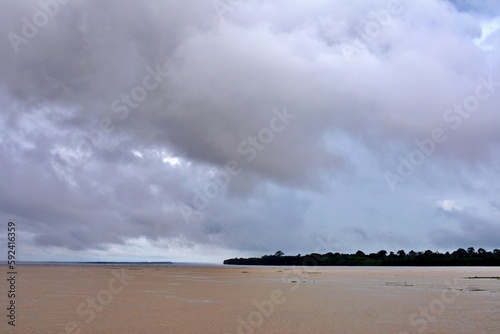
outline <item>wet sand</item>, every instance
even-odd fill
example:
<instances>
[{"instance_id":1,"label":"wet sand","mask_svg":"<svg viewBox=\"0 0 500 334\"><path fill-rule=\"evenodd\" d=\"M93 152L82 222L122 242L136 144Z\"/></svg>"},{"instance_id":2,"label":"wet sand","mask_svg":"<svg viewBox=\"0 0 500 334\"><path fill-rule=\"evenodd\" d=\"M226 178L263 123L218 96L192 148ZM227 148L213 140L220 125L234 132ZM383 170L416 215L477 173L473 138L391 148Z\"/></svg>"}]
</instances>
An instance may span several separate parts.
<instances>
[{"instance_id":1,"label":"wet sand","mask_svg":"<svg viewBox=\"0 0 500 334\"><path fill-rule=\"evenodd\" d=\"M382 333L386 334L421 333L500 333L500 280L493 278L469 279L465 277L500 277L500 268L469 267L453 268L351 267L280 267L111 265L89 266L49 265L18 265L16 308L16 327L9 326L4 314L0 326L0 333L172 333L176 334L267 333L307 334L311 333ZM3 279L0 302L5 315L7 306L6 282Z\"/></svg>"}]
</instances>

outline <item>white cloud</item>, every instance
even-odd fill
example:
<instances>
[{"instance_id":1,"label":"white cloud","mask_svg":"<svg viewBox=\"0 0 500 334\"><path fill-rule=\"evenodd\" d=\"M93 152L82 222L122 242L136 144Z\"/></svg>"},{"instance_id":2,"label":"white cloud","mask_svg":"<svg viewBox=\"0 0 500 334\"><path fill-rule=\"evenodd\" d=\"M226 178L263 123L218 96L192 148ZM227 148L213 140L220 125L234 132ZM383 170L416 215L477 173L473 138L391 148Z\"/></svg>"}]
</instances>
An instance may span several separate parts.
<instances>
[{"instance_id":1,"label":"white cloud","mask_svg":"<svg viewBox=\"0 0 500 334\"><path fill-rule=\"evenodd\" d=\"M475 43L484 50L489 51L496 49L498 49L498 45L488 43L488 37L495 33L499 30L500 26L500 17L496 17L496 18L485 21L481 23L481 29L482 29L480 37L474 39L474 43Z\"/></svg>"},{"instance_id":2,"label":"white cloud","mask_svg":"<svg viewBox=\"0 0 500 334\"><path fill-rule=\"evenodd\" d=\"M446 211L459 210L461 210L461 207L458 206L455 200L450 199L446 199L439 202L438 203L441 208Z\"/></svg>"}]
</instances>

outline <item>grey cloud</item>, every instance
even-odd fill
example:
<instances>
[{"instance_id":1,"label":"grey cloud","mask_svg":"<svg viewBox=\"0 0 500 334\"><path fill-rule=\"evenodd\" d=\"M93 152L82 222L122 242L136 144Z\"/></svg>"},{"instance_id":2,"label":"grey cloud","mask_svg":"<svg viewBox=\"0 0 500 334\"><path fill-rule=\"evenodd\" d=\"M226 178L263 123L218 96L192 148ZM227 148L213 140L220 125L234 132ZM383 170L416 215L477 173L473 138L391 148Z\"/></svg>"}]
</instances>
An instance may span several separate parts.
<instances>
[{"instance_id":1,"label":"grey cloud","mask_svg":"<svg viewBox=\"0 0 500 334\"><path fill-rule=\"evenodd\" d=\"M220 19L211 1L144 1L72 1L59 7L59 12L16 52L7 37L11 31L22 35L23 17L30 18L41 9L37 1L6 2L0 23L0 75L0 166L6 181L1 183L0 213L26 223L23 228L34 235L35 244L45 247L54 246L76 250L103 249L109 244L122 244L131 238L145 237L154 241L182 236L188 242L252 251L265 251L279 247L305 253L316 246L315 229L324 226L325 234L335 235L339 247L349 247L353 232L372 245L380 245L369 234L366 224L380 226L379 240L398 246L398 239L414 244L410 223L402 223L396 234L386 232L395 226L394 220L415 214L410 204L414 195L403 189L400 200L388 191L383 172L397 167L399 155L407 155L438 126L444 129L449 137L404 184L418 194L439 195L428 185L441 189L451 187L460 175L465 187L477 190L486 178L467 169L473 165L491 171L491 152L499 145L497 108L500 96L495 90L455 131L442 115L475 92L481 77L500 81L500 68L495 60L497 49L487 51L475 44L487 9L495 10L494 2L472 9L472 3L461 1L455 5L442 1L404 2L400 11L389 15L387 23L379 22L389 9L386 4L361 1L299 1L285 5L267 1L244 1ZM197 190L204 191L233 159L241 164L241 172L202 210L192 203ZM261 149L248 150L251 136L258 136L284 108L295 117ZM127 106L126 98L160 65L167 73L142 101ZM187 206L196 216L196 222L186 222L180 208ZM367 38L367 26L378 20L381 29ZM470 240L491 240L482 232L477 232ZM164 157L178 157L180 164L172 167ZM499 31L490 35L487 42L495 47ZM425 218L433 210L419 204ZM398 213L391 201L396 201L404 207ZM106 121L112 130L104 131L101 123ZM347 221L357 227L342 230ZM432 228L426 224L422 234Z\"/></svg>"},{"instance_id":2,"label":"grey cloud","mask_svg":"<svg viewBox=\"0 0 500 334\"><path fill-rule=\"evenodd\" d=\"M490 201L491 206L495 208L496 210L500 211L500 202L495 200L491 200L493 201Z\"/></svg>"},{"instance_id":3,"label":"grey cloud","mask_svg":"<svg viewBox=\"0 0 500 334\"><path fill-rule=\"evenodd\" d=\"M478 245L484 248L497 248L500 235L500 225L497 220L493 218L489 219L469 211L461 212L454 210L447 215L457 224L454 228L438 228L431 232L431 238L434 244L447 247L467 247L467 245L476 247Z\"/></svg>"}]
</instances>

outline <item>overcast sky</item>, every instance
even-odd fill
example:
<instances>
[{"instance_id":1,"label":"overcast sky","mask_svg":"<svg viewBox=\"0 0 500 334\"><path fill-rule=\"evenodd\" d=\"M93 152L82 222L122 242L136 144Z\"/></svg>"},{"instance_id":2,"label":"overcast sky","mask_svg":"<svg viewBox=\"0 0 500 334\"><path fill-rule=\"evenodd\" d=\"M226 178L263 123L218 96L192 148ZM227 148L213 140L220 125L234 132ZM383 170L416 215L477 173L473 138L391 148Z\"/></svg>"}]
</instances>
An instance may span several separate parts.
<instances>
[{"instance_id":1,"label":"overcast sky","mask_svg":"<svg viewBox=\"0 0 500 334\"><path fill-rule=\"evenodd\" d=\"M3 1L0 13L0 221L17 223L18 260L185 261L218 262L230 257L269 254L281 249L285 254L393 250L454 250L460 247L500 248L500 5L499 1L352 1L180 0L150 1L44 0L40 1ZM6 228L0 239L6 241Z\"/></svg>"}]
</instances>

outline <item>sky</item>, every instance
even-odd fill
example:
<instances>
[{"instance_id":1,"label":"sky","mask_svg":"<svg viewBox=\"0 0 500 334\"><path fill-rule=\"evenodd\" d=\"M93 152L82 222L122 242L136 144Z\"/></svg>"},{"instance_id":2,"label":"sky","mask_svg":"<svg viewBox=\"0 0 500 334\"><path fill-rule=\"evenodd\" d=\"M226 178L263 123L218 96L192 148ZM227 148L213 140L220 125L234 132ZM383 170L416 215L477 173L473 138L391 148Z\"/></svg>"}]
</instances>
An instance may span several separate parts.
<instances>
[{"instance_id":1,"label":"sky","mask_svg":"<svg viewBox=\"0 0 500 334\"><path fill-rule=\"evenodd\" d=\"M419 250L453 251L460 247L500 248L500 5L499 1L446 0L394 1L149 0L143 1L117 0L3 1L0 25L0 222L16 222L18 261L166 261L221 263L225 258L273 254L280 249L286 254L393 250ZM4 245L8 234L5 226L0 238Z\"/></svg>"}]
</instances>

